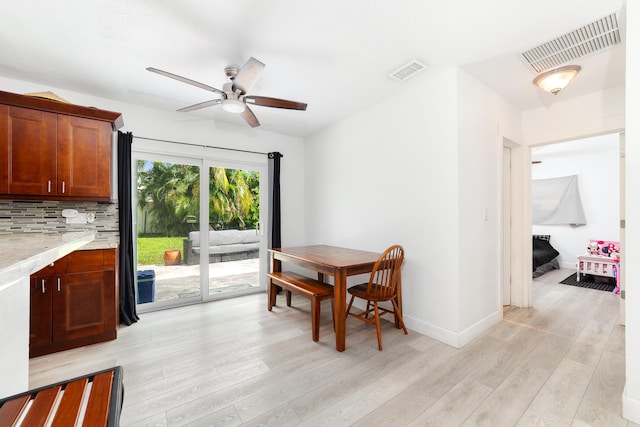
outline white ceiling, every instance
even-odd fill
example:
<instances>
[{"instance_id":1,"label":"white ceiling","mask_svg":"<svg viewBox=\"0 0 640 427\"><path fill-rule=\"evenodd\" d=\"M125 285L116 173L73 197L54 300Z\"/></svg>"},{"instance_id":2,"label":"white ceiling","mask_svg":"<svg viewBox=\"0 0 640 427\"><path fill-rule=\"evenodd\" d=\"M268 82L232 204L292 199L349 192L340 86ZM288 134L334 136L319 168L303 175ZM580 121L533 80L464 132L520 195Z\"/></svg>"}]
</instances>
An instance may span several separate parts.
<instances>
[{"instance_id":1,"label":"white ceiling","mask_svg":"<svg viewBox=\"0 0 640 427\"><path fill-rule=\"evenodd\" d=\"M622 9L624 0L541 0L526 2L510 0L321 0L192 0L188 1L150 0L24 0L4 6L0 21L0 76L22 80L120 101L171 110L215 98L215 94L145 71L146 66L156 67L221 89L226 79L224 68L231 65L241 66L251 55L267 65L250 94L282 98L309 103L307 111L291 111L255 106L253 110L265 129L303 137L400 91L407 90L443 69L458 65L520 109L530 109L624 83L624 44L575 62L584 68L577 78L557 97L544 92L531 83L534 76L517 57L520 53ZM393 80L387 75L416 57L429 65L428 70L402 83ZM203 120L217 119L244 124L241 119L214 106L191 114Z\"/></svg>"}]
</instances>

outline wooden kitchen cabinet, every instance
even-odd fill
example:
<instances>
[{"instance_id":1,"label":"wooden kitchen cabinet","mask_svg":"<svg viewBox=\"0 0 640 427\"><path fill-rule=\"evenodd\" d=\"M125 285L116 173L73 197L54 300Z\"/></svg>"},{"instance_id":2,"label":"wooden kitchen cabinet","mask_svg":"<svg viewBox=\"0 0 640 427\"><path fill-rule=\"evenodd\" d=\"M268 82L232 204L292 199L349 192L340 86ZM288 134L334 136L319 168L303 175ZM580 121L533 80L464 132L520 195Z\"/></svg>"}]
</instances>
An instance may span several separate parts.
<instances>
[{"instance_id":1,"label":"wooden kitchen cabinet","mask_svg":"<svg viewBox=\"0 0 640 427\"><path fill-rule=\"evenodd\" d=\"M62 286L66 269L66 257L55 262L39 271L30 277L30 304L31 308L30 313L30 346L40 347L50 345L52 342L51 318L52 314L52 297L54 284Z\"/></svg>"},{"instance_id":2,"label":"wooden kitchen cabinet","mask_svg":"<svg viewBox=\"0 0 640 427\"><path fill-rule=\"evenodd\" d=\"M0 91L0 197L9 198L61 200L111 201L111 183L113 131L122 126L121 114L117 113Z\"/></svg>"},{"instance_id":3,"label":"wooden kitchen cabinet","mask_svg":"<svg viewBox=\"0 0 640 427\"><path fill-rule=\"evenodd\" d=\"M6 181L3 180L1 188L4 193L18 194L46 195L56 191L57 166L56 162L57 126L57 114L17 107L5 107L2 120L6 120L7 136L0 139L0 144L3 153L7 154Z\"/></svg>"},{"instance_id":4,"label":"wooden kitchen cabinet","mask_svg":"<svg viewBox=\"0 0 640 427\"><path fill-rule=\"evenodd\" d=\"M30 357L36 356L115 339L117 335L118 314L117 283L116 277L117 269L115 249L77 250L31 276L30 348Z\"/></svg>"}]
</instances>

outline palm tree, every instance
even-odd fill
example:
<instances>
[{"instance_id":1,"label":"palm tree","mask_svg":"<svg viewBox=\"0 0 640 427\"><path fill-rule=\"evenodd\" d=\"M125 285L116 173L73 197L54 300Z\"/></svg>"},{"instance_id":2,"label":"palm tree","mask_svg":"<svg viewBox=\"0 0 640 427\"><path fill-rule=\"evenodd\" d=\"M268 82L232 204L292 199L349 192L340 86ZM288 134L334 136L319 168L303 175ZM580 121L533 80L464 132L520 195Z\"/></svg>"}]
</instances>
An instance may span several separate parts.
<instances>
[{"instance_id":1,"label":"palm tree","mask_svg":"<svg viewBox=\"0 0 640 427\"><path fill-rule=\"evenodd\" d=\"M150 221L156 229L162 230L167 236L186 235L192 226L186 219L192 217L198 218L200 185L199 167L195 166L160 162L139 161L137 166L139 202L140 206L150 211ZM254 227L259 218L259 174L255 172L215 167L210 170L209 189L209 222L218 225L222 228L239 228Z\"/></svg>"},{"instance_id":2,"label":"palm tree","mask_svg":"<svg viewBox=\"0 0 640 427\"><path fill-rule=\"evenodd\" d=\"M139 205L150 210L152 214L151 220L154 224L155 228L161 230L168 236L174 236L185 235L189 230L190 225L185 222L187 216L198 216L199 198L199 167L195 166L157 162L151 162L138 161L138 181Z\"/></svg>"},{"instance_id":3,"label":"palm tree","mask_svg":"<svg viewBox=\"0 0 640 427\"><path fill-rule=\"evenodd\" d=\"M235 169L219 168L213 167L210 176L210 217L211 221L225 227L229 226L243 228L247 227L247 218L253 210L259 210L259 198L253 195L257 193L250 184L259 185L258 180L250 178L256 173ZM255 218L252 217L248 225L255 226Z\"/></svg>"}]
</instances>

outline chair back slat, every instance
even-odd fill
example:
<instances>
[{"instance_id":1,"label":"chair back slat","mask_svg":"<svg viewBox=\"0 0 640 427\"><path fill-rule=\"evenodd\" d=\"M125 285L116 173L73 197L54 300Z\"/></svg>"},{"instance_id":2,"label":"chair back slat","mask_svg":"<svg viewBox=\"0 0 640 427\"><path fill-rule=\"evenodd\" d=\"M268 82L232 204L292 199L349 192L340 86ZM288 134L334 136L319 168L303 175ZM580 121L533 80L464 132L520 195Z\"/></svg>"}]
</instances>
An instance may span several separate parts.
<instances>
[{"instance_id":1,"label":"chair back slat","mask_svg":"<svg viewBox=\"0 0 640 427\"><path fill-rule=\"evenodd\" d=\"M368 293L375 295L380 299L389 298L395 295L397 287L400 269L404 258L404 249L399 245L390 246L379 258L372 269L368 285Z\"/></svg>"}]
</instances>

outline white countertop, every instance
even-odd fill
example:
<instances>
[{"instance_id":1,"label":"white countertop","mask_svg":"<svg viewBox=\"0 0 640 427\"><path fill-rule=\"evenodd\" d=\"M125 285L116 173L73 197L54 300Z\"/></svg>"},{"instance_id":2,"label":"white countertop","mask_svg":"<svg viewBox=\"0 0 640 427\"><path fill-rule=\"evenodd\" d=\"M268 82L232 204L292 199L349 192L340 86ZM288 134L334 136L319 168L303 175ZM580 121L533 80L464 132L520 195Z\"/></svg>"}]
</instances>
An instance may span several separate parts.
<instances>
[{"instance_id":1,"label":"white countertop","mask_svg":"<svg viewBox=\"0 0 640 427\"><path fill-rule=\"evenodd\" d=\"M14 282L19 278L28 276L69 253L84 246L95 239L95 232L67 232L55 234L25 233L0 236L0 290Z\"/></svg>"}]
</instances>

